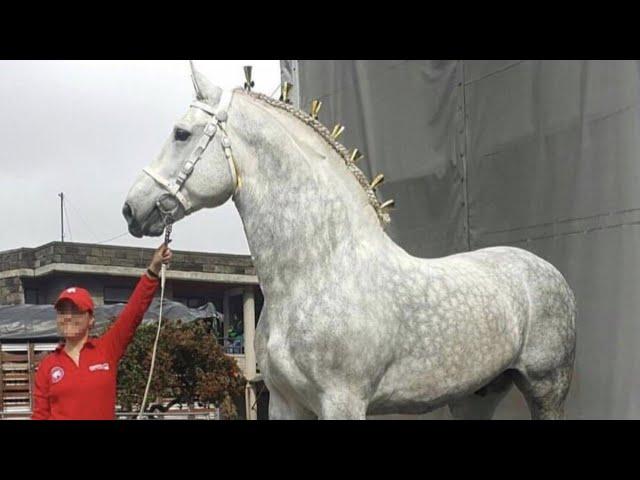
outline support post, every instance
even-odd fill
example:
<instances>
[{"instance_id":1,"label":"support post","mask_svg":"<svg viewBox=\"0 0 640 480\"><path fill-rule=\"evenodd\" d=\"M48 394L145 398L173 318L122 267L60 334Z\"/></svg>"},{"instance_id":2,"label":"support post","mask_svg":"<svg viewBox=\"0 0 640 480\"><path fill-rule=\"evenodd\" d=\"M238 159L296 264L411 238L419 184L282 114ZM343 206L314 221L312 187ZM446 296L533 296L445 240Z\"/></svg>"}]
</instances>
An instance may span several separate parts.
<instances>
[{"instance_id":1,"label":"support post","mask_svg":"<svg viewBox=\"0 0 640 480\"><path fill-rule=\"evenodd\" d=\"M243 313L244 335L245 368L247 379L252 380L256 375L256 359L254 343L255 335L255 298L253 286L248 286L244 288L243 297ZM245 398L246 404L246 416L247 420L257 420L257 409L255 383L247 382Z\"/></svg>"},{"instance_id":2,"label":"support post","mask_svg":"<svg viewBox=\"0 0 640 480\"><path fill-rule=\"evenodd\" d=\"M228 336L230 324L231 315L230 308L230 298L229 291L225 291L223 298L223 348L225 348L225 352L228 342Z\"/></svg>"}]
</instances>

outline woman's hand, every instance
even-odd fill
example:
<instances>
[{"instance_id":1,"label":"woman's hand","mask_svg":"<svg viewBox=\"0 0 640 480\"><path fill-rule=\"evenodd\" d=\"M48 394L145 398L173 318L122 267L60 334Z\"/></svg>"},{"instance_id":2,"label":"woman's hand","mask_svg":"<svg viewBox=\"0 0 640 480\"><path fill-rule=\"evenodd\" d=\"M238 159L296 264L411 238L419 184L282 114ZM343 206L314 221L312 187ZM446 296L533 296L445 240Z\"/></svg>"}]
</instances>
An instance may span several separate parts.
<instances>
[{"instance_id":1,"label":"woman's hand","mask_svg":"<svg viewBox=\"0 0 640 480\"><path fill-rule=\"evenodd\" d=\"M148 268L158 276L160 271L162 263L168 264L172 257L172 252L167 245L163 243L154 253L152 259Z\"/></svg>"}]
</instances>

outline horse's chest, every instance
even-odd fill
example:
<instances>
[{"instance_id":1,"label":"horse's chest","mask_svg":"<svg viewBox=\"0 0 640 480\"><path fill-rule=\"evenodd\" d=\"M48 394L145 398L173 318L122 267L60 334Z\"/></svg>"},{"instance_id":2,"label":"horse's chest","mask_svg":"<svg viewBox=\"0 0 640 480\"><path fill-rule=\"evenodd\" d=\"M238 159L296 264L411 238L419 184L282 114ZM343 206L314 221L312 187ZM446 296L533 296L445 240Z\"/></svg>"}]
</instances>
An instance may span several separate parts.
<instances>
[{"instance_id":1,"label":"horse's chest","mask_svg":"<svg viewBox=\"0 0 640 480\"><path fill-rule=\"evenodd\" d=\"M268 378L281 384L292 371L294 366L294 360L291 354L291 350L288 344L287 328L283 328L282 322L273 324L269 323L269 318L274 316L265 311L256 330L256 350L257 360L261 370Z\"/></svg>"},{"instance_id":2,"label":"horse's chest","mask_svg":"<svg viewBox=\"0 0 640 480\"><path fill-rule=\"evenodd\" d=\"M289 346L284 338L271 330L267 335L265 339L263 354L261 356L261 368L265 375L265 379L270 388L275 388L282 394L288 397L299 398L303 397L308 387L308 378L299 368Z\"/></svg>"},{"instance_id":3,"label":"horse's chest","mask_svg":"<svg viewBox=\"0 0 640 480\"><path fill-rule=\"evenodd\" d=\"M373 344L363 325L358 325L361 339L353 334L346 334L341 326L348 325L350 329L352 324L337 319L312 317L304 318L297 317L289 322L282 314L273 325L265 325L261 334L262 338L259 342L263 351L260 356L261 367L268 381L281 391L295 392L296 396L306 398L315 394L319 390L338 381L344 382L353 377L349 382L368 382L379 374L376 365L388 357L380 348L362 348L363 340Z\"/></svg>"}]
</instances>

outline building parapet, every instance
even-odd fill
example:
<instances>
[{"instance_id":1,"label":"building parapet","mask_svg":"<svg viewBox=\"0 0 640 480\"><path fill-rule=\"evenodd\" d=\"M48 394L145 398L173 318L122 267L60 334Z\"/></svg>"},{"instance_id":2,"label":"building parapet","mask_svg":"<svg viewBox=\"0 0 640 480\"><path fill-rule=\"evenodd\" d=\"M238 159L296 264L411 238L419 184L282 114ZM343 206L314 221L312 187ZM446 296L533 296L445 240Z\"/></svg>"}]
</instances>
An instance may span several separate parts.
<instances>
[{"instance_id":1,"label":"building parapet","mask_svg":"<svg viewBox=\"0 0 640 480\"><path fill-rule=\"evenodd\" d=\"M140 276L140 269L146 268L154 250L149 248L88 244L65 242L52 242L39 247L18 249L0 252L0 279L19 277L36 277L56 272L88 273L110 275ZM249 284L257 284L256 272L250 256L184 251L174 250L171 269L167 271L167 278Z\"/></svg>"}]
</instances>

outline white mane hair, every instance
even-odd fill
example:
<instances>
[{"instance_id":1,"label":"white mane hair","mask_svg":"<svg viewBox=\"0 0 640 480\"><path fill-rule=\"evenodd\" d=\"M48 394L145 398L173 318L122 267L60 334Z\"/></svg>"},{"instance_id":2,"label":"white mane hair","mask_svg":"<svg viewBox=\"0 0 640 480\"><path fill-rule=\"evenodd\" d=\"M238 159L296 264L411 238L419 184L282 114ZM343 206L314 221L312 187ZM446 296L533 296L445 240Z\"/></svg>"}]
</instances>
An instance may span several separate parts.
<instances>
[{"instance_id":1,"label":"white mane hair","mask_svg":"<svg viewBox=\"0 0 640 480\"><path fill-rule=\"evenodd\" d=\"M375 190L370 187L370 183L365 174L350 160L350 153L347 148L332 137L330 132L327 127L307 113L296 108L292 105L270 97L261 93L244 90L240 88L235 90L244 93L271 106L287 112L313 129L339 156L344 162L347 168L354 176L364 191L367 196L369 203L373 208L383 228L386 224L390 223L390 215L381 207L381 203L376 196Z\"/></svg>"}]
</instances>

